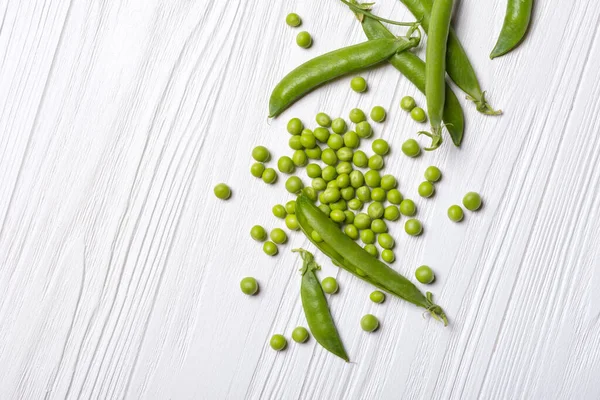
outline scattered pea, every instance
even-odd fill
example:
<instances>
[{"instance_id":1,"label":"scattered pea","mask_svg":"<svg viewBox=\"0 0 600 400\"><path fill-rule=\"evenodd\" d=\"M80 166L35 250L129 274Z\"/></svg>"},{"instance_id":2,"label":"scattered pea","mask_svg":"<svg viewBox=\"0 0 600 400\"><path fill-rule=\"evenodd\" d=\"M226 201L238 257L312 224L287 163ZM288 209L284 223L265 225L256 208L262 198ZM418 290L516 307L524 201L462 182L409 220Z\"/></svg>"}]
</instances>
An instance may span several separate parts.
<instances>
[{"instance_id":1,"label":"scattered pea","mask_svg":"<svg viewBox=\"0 0 600 400\"><path fill-rule=\"evenodd\" d=\"M257 293L258 289L258 284L255 278L251 277L244 277L240 282L240 287L242 292L247 295L253 295Z\"/></svg>"},{"instance_id":2,"label":"scattered pea","mask_svg":"<svg viewBox=\"0 0 600 400\"><path fill-rule=\"evenodd\" d=\"M427 181L423 181L419 186L418 188L418 192L421 197L427 198L431 197L434 193L435 192L435 188L433 184L431 182Z\"/></svg>"},{"instance_id":3,"label":"scattered pea","mask_svg":"<svg viewBox=\"0 0 600 400\"><path fill-rule=\"evenodd\" d=\"M362 329L367 332L372 332L376 330L379 326L379 323L378 318L371 314L365 314L361 319L360 324Z\"/></svg>"},{"instance_id":4,"label":"scattered pea","mask_svg":"<svg viewBox=\"0 0 600 400\"><path fill-rule=\"evenodd\" d=\"M377 240L380 246L385 249L391 249L395 246L395 242L392 236L388 233L382 233L378 235Z\"/></svg>"},{"instance_id":5,"label":"scattered pea","mask_svg":"<svg viewBox=\"0 0 600 400\"><path fill-rule=\"evenodd\" d=\"M325 127L318 127L313 131L313 135L322 143L326 143L327 142L330 135L330 130Z\"/></svg>"},{"instance_id":6,"label":"scattered pea","mask_svg":"<svg viewBox=\"0 0 600 400\"><path fill-rule=\"evenodd\" d=\"M355 125L355 130L357 134L360 138L369 138L372 134L373 133L372 128L369 122L365 121L363 121Z\"/></svg>"},{"instance_id":7,"label":"scattered pea","mask_svg":"<svg viewBox=\"0 0 600 400\"><path fill-rule=\"evenodd\" d=\"M383 216L384 212L384 208L383 204L377 201L373 201L368 207L367 211L369 216L373 219L381 218Z\"/></svg>"},{"instance_id":8,"label":"scattered pea","mask_svg":"<svg viewBox=\"0 0 600 400\"><path fill-rule=\"evenodd\" d=\"M352 224L349 224L344 227L344 233L349 237L354 240L357 240L359 236L359 232L356 226Z\"/></svg>"},{"instance_id":9,"label":"scattered pea","mask_svg":"<svg viewBox=\"0 0 600 400\"><path fill-rule=\"evenodd\" d=\"M368 158L366 154L362 151L361 150L357 150L353 155L352 161L354 165L360 168L366 167L368 164Z\"/></svg>"},{"instance_id":10,"label":"scattered pea","mask_svg":"<svg viewBox=\"0 0 600 400\"><path fill-rule=\"evenodd\" d=\"M351 186L356 189L360 187L364 184L364 176L361 171L355 170L349 174Z\"/></svg>"},{"instance_id":11,"label":"scattered pea","mask_svg":"<svg viewBox=\"0 0 600 400\"><path fill-rule=\"evenodd\" d=\"M344 143L343 138L340 134L334 133L335 134L331 134L327 142L328 147L334 150L337 150L343 147Z\"/></svg>"},{"instance_id":12,"label":"scattered pea","mask_svg":"<svg viewBox=\"0 0 600 400\"><path fill-rule=\"evenodd\" d=\"M341 199L334 203L331 203L330 206L331 210L336 210L336 209L344 211L347 209L347 204L345 200L343 199Z\"/></svg>"},{"instance_id":13,"label":"scattered pea","mask_svg":"<svg viewBox=\"0 0 600 400\"><path fill-rule=\"evenodd\" d=\"M353 223L355 219L355 215L352 211L346 210L345 212L344 210L345 218L345 222L348 224L353 224Z\"/></svg>"},{"instance_id":14,"label":"scattered pea","mask_svg":"<svg viewBox=\"0 0 600 400\"><path fill-rule=\"evenodd\" d=\"M295 214L296 205L296 201L295 200L291 200L287 202L285 206L286 212L289 214Z\"/></svg>"},{"instance_id":15,"label":"scattered pea","mask_svg":"<svg viewBox=\"0 0 600 400\"><path fill-rule=\"evenodd\" d=\"M334 150L330 148L326 148L328 149L323 150L321 156L321 160L326 164L331 166L336 164L338 161L337 156Z\"/></svg>"},{"instance_id":16,"label":"scattered pea","mask_svg":"<svg viewBox=\"0 0 600 400\"><path fill-rule=\"evenodd\" d=\"M402 152L406 155L410 157L415 157L419 155L420 153L420 147L418 143L415 139L407 139L402 145Z\"/></svg>"},{"instance_id":17,"label":"scattered pea","mask_svg":"<svg viewBox=\"0 0 600 400\"><path fill-rule=\"evenodd\" d=\"M377 154L381 156L386 155L389 151L389 146L388 142L383 139L375 139L372 143L372 150Z\"/></svg>"},{"instance_id":18,"label":"scattered pea","mask_svg":"<svg viewBox=\"0 0 600 400\"><path fill-rule=\"evenodd\" d=\"M338 174L350 174L353 170L352 164L348 161L342 161L336 166L336 170Z\"/></svg>"},{"instance_id":19,"label":"scattered pea","mask_svg":"<svg viewBox=\"0 0 600 400\"><path fill-rule=\"evenodd\" d=\"M303 31L297 34L296 41L297 45L303 48L307 48L311 47L312 43L312 39L311 35L307 32Z\"/></svg>"},{"instance_id":20,"label":"scattered pea","mask_svg":"<svg viewBox=\"0 0 600 400\"><path fill-rule=\"evenodd\" d=\"M261 242L265 240L267 236L267 234L265 230L262 226L258 225L254 225L251 229L250 233L252 238L257 241Z\"/></svg>"},{"instance_id":21,"label":"scattered pea","mask_svg":"<svg viewBox=\"0 0 600 400\"><path fill-rule=\"evenodd\" d=\"M368 161L368 167L373 170L381 170L384 166L384 161L382 156L377 154L371 156Z\"/></svg>"},{"instance_id":22,"label":"scattered pea","mask_svg":"<svg viewBox=\"0 0 600 400\"><path fill-rule=\"evenodd\" d=\"M474 192L468 192L463 198L463 204L465 208L471 211L475 211L479 209L481 207L482 201L481 197L478 193Z\"/></svg>"},{"instance_id":23,"label":"scattered pea","mask_svg":"<svg viewBox=\"0 0 600 400\"><path fill-rule=\"evenodd\" d=\"M294 27L296 27L300 25L302 21L299 15L295 13L289 13L286 17L286 22L289 26Z\"/></svg>"},{"instance_id":24,"label":"scattered pea","mask_svg":"<svg viewBox=\"0 0 600 400\"><path fill-rule=\"evenodd\" d=\"M410 219L406 221L405 226L405 232L412 236L417 236L421 234L423 229L422 230L422 225L420 221L416 219Z\"/></svg>"},{"instance_id":25,"label":"scattered pea","mask_svg":"<svg viewBox=\"0 0 600 400\"><path fill-rule=\"evenodd\" d=\"M336 168L330 165L322 169L321 177L326 181L324 182L330 182L337 178L338 172L337 174Z\"/></svg>"},{"instance_id":26,"label":"scattered pea","mask_svg":"<svg viewBox=\"0 0 600 400\"><path fill-rule=\"evenodd\" d=\"M402 215L407 216L414 216L416 213L416 206L414 202L410 199L405 199L401 201L399 208Z\"/></svg>"},{"instance_id":27,"label":"scattered pea","mask_svg":"<svg viewBox=\"0 0 600 400\"><path fill-rule=\"evenodd\" d=\"M328 294L334 294L338 291L339 287L337 282L335 278L331 277L326 277L326 278L322 280L321 285L323 289L324 292Z\"/></svg>"},{"instance_id":28,"label":"scattered pea","mask_svg":"<svg viewBox=\"0 0 600 400\"><path fill-rule=\"evenodd\" d=\"M304 186L302 181L299 177L295 176L290 176L287 180L285 184L286 190L290 193L292 194L296 194L302 190Z\"/></svg>"},{"instance_id":29,"label":"scattered pea","mask_svg":"<svg viewBox=\"0 0 600 400\"><path fill-rule=\"evenodd\" d=\"M316 163L312 163L307 165L306 170L308 177L312 178L316 178L321 176L322 171L321 167L317 164Z\"/></svg>"},{"instance_id":30,"label":"scattered pea","mask_svg":"<svg viewBox=\"0 0 600 400\"><path fill-rule=\"evenodd\" d=\"M374 106L371 111L370 114L371 119L376 122L382 122L385 120L386 116L386 112L384 108L380 106Z\"/></svg>"},{"instance_id":31,"label":"scattered pea","mask_svg":"<svg viewBox=\"0 0 600 400\"><path fill-rule=\"evenodd\" d=\"M277 164L278 166L278 170L283 173L289 174L294 172L295 168L295 167L294 163L290 157L286 156L281 156L283 157L280 157Z\"/></svg>"},{"instance_id":32,"label":"scattered pea","mask_svg":"<svg viewBox=\"0 0 600 400\"><path fill-rule=\"evenodd\" d=\"M365 182L368 186L372 188L381 186L380 185L381 179L380 173L376 170L371 169L364 174Z\"/></svg>"},{"instance_id":33,"label":"scattered pea","mask_svg":"<svg viewBox=\"0 0 600 400\"><path fill-rule=\"evenodd\" d=\"M464 213L462 209L459 205L453 205L448 208L447 212L448 218L454 222L459 222L463 219L464 215Z\"/></svg>"},{"instance_id":34,"label":"scattered pea","mask_svg":"<svg viewBox=\"0 0 600 400\"><path fill-rule=\"evenodd\" d=\"M294 118L290 119L287 125L287 130L290 134L295 135L300 135L302 131L304 128L304 126L302 122L299 118Z\"/></svg>"},{"instance_id":35,"label":"scattered pea","mask_svg":"<svg viewBox=\"0 0 600 400\"><path fill-rule=\"evenodd\" d=\"M430 182L436 182L440 180L441 176L441 171L435 166L430 166L425 170L424 175L425 179Z\"/></svg>"},{"instance_id":36,"label":"scattered pea","mask_svg":"<svg viewBox=\"0 0 600 400\"><path fill-rule=\"evenodd\" d=\"M265 162L269 160L270 158L270 153L268 149L266 147L262 146L256 146L252 151L252 156L256 161L261 162Z\"/></svg>"},{"instance_id":37,"label":"scattered pea","mask_svg":"<svg viewBox=\"0 0 600 400\"><path fill-rule=\"evenodd\" d=\"M315 147L316 145L316 139L312 131L306 130L306 128L300 136L300 141L304 148L306 149L310 149Z\"/></svg>"},{"instance_id":38,"label":"scattered pea","mask_svg":"<svg viewBox=\"0 0 600 400\"><path fill-rule=\"evenodd\" d=\"M315 201L317 200L318 196L317 192L314 188L310 187L305 187L302 189L302 193L307 196L310 200Z\"/></svg>"},{"instance_id":39,"label":"scattered pea","mask_svg":"<svg viewBox=\"0 0 600 400\"><path fill-rule=\"evenodd\" d=\"M362 77L361 76L357 76L357 77L352 78L350 85L353 91L358 92L363 92L367 90L367 84L366 80Z\"/></svg>"},{"instance_id":40,"label":"scattered pea","mask_svg":"<svg viewBox=\"0 0 600 400\"><path fill-rule=\"evenodd\" d=\"M358 123L366 120L366 116L362 110L358 108L355 108L350 111L349 116L350 121L356 124Z\"/></svg>"},{"instance_id":41,"label":"scattered pea","mask_svg":"<svg viewBox=\"0 0 600 400\"><path fill-rule=\"evenodd\" d=\"M331 119L328 114L327 114L323 112L319 112L316 116L315 119L317 123L320 127L324 127L326 128L330 126L331 126Z\"/></svg>"},{"instance_id":42,"label":"scattered pea","mask_svg":"<svg viewBox=\"0 0 600 400\"><path fill-rule=\"evenodd\" d=\"M432 283L435 277L434 273L430 267L425 265L422 265L416 269L415 274L416 279L421 283L426 284Z\"/></svg>"},{"instance_id":43,"label":"scattered pea","mask_svg":"<svg viewBox=\"0 0 600 400\"><path fill-rule=\"evenodd\" d=\"M292 331L292 335L291 335L293 340L298 343L303 343L307 341L309 336L308 330L302 326L298 326Z\"/></svg>"},{"instance_id":44,"label":"scattered pea","mask_svg":"<svg viewBox=\"0 0 600 400\"><path fill-rule=\"evenodd\" d=\"M275 228L271 231L270 235L270 239L275 243L278 244L284 244L287 240L287 234L280 228Z\"/></svg>"},{"instance_id":45,"label":"scattered pea","mask_svg":"<svg viewBox=\"0 0 600 400\"><path fill-rule=\"evenodd\" d=\"M299 224L297 218L295 214L290 214L285 217L285 224L287 228L293 231L298 230L299 228Z\"/></svg>"},{"instance_id":46,"label":"scattered pea","mask_svg":"<svg viewBox=\"0 0 600 400\"><path fill-rule=\"evenodd\" d=\"M350 209L353 210L358 210L362 209L363 206L363 202L357 198L356 198L349 200L347 204Z\"/></svg>"},{"instance_id":47,"label":"scattered pea","mask_svg":"<svg viewBox=\"0 0 600 400\"><path fill-rule=\"evenodd\" d=\"M389 221L394 221L398 220L400 216L400 212L397 206L393 205L392 205L385 207L384 214L384 219L388 220Z\"/></svg>"},{"instance_id":48,"label":"scattered pea","mask_svg":"<svg viewBox=\"0 0 600 400\"><path fill-rule=\"evenodd\" d=\"M330 217L334 222L341 223L345 221L345 215L344 211L340 210L334 210L330 212Z\"/></svg>"},{"instance_id":49,"label":"scattered pea","mask_svg":"<svg viewBox=\"0 0 600 400\"><path fill-rule=\"evenodd\" d=\"M379 252L374 244L368 244L364 246L364 250L371 255L376 258L379 256Z\"/></svg>"},{"instance_id":50,"label":"scattered pea","mask_svg":"<svg viewBox=\"0 0 600 400\"><path fill-rule=\"evenodd\" d=\"M300 167L302 167L306 165L308 161L308 158L304 150L295 150L292 156L292 160L295 166Z\"/></svg>"},{"instance_id":51,"label":"scattered pea","mask_svg":"<svg viewBox=\"0 0 600 400\"><path fill-rule=\"evenodd\" d=\"M383 249L381 255L382 260L388 263L393 263L395 260L395 255L393 251L389 249Z\"/></svg>"},{"instance_id":52,"label":"scattered pea","mask_svg":"<svg viewBox=\"0 0 600 400\"><path fill-rule=\"evenodd\" d=\"M321 204L317 207L326 215L329 216L331 212L331 211L330 207L326 204Z\"/></svg>"},{"instance_id":53,"label":"scattered pea","mask_svg":"<svg viewBox=\"0 0 600 400\"><path fill-rule=\"evenodd\" d=\"M371 200L371 190L366 186L360 186L356 191L356 195L358 199L364 203L370 202Z\"/></svg>"},{"instance_id":54,"label":"scattered pea","mask_svg":"<svg viewBox=\"0 0 600 400\"><path fill-rule=\"evenodd\" d=\"M406 96L401 99L400 106L405 111L409 112L415 108L416 107L416 103L414 98L410 96Z\"/></svg>"},{"instance_id":55,"label":"scattered pea","mask_svg":"<svg viewBox=\"0 0 600 400\"><path fill-rule=\"evenodd\" d=\"M303 149L302 143L301 142L301 138L300 136L301 135L291 136L288 142L289 147L294 150L299 150Z\"/></svg>"},{"instance_id":56,"label":"scattered pea","mask_svg":"<svg viewBox=\"0 0 600 400\"><path fill-rule=\"evenodd\" d=\"M371 196L372 200L377 202L381 202L385 201L386 197L386 193L384 189L380 188L373 188L371 192Z\"/></svg>"},{"instance_id":57,"label":"scattered pea","mask_svg":"<svg viewBox=\"0 0 600 400\"><path fill-rule=\"evenodd\" d=\"M270 341L270 345L273 350L280 351L284 349L287 345L287 341L285 337L283 335L279 334L275 334L271 337Z\"/></svg>"},{"instance_id":58,"label":"scattered pea","mask_svg":"<svg viewBox=\"0 0 600 400\"><path fill-rule=\"evenodd\" d=\"M370 300L374 302L375 303L383 303L385 300L385 294L377 289L370 294Z\"/></svg>"},{"instance_id":59,"label":"scattered pea","mask_svg":"<svg viewBox=\"0 0 600 400\"><path fill-rule=\"evenodd\" d=\"M253 163L250 169L251 174L255 177L258 178L260 178L265 169L265 165L259 162L254 162L256 163Z\"/></svg>"},{"instance_id":60,"label":"scattered pea","mask_svg":"<svg viewBox=\"0 0 600 400\"><path fill-rule=\"evenodd\" d=\"M320 147L319 146L315 146L314 148L309 149L305 149L304 151L309 159L319 160L321 157L322 151Z\"/></svg>"},{"instance_id":61,"label":"scattered pea","mask_svg":"<svg viewBox=\"0 0 600 400\"><path fill-rule=\"evenodd\" d=\"M345 120L342 118L337 118L332 121L332 125L331 128L333 132L337 134L341 134L345 133L347 128Z\"/></svg>"},{"instance_id":62,"label":"scattered pea","mask_svg":"<svg viewBox=\"0 0 600 400\"><path fill-rule=\"evenodd\" d=\"M395 189L388 190L387 195L386 194L387 199L391 204L398 205L402 202L403 198L403 197L399 190L394 188ZM383 187L383 182L382 185Z\"/></svg>"},{"instance_id":63,"label":"scattered pea","mask_svg":"<svg viewBox=\"0 0 600 400\"><path fill-rule=\"evenodd\" d=\"M367 244L371 244L375 243L375 233L370 229L364 229L360 231L360 238L363 243Z\"/></svg>"},{"instance_id":64,"label":"scattered pea","mask_svg":"<svg viewBox=\"0 0 600 400\"><path fill-rule=\"evenodd\" d=\"M231 194L231 190L227 184L223 183L218 183L214 188L214 193L216 197L222 200L226 200L230 198Z\"/></svg>"},{"instance_id":65,"label":"scattered pea","mask_svg":"<svg viewBox=\"0 0 600 400\"><path fill-rule=\"evenodd\" d=\"M379 234L387 232L388 228L387 229L387 225L384 220L377 218L379 219L374 219L371 224L371 230L376 233Z\"/></svg>"},{"instance_id":66,"label":"scattered pea","mask_svg":"<svg viewBox=\"0 0 600 400\"><path fill-rule=\"evenodd\" d=\"M276 204L278 205L273 206L272 211L275 217L282 219L286 217L287 213L287 212L284 206L280 204Z\"/></svg>"},{"instance_id":67,"label":"scattered pea","mask_svg":"<svg viewBox=\"0 0 600 400\"><path fill-rule=\"evenodd\" d=\"M420 107L414 107L410 112L411 116L415 121L420 122L425 122L426 120L426 114L424 110Z\"/></svg>"},{"instance_id":68,"label":"scattered pea","mask_svg":"<svg viewBox=\"0 0 600 400\"><path fill-rule=\"evenodd\" d=\"M326 187L327 183L323 178L319 177L312 179L312 186L315 190L320 191L324 190Z\"/></svg>"},{"instance_id":69,"label":"scattered pea","mask_svg":"<svg viewBox=\"0 0 600 400\"><path fill-rule=\"evenodd\" d=\"M347 147L343 147L338 150L337 150L336 154L339 160L343 162L347 162L353 159L353 150Z\"/></svg>"},{"instance_id":70,"label":"scattered pea","mask_svg":"<svg viewBox=\"0 0 600 400\"><path fill-rule=\"evenodd\" d=\"M372 222L371 218L368 214L362 213L360 213L356 215L354 222L355 227L361 230L365 229L370 228Z\"/></svg>"},{"instance_id":71,"label":"scattered pea","mask_svg":"<svg viewBox=\"0 0 600 400\"><path fill-rule=\"evenodd\" d=\"M278 249L276 244L271 241L266 241L263 245L263 250L267 255L272 256L276 255L278 253Z\"/></svg>"},{"instance_id":72,"label":"scattered pea","mask_svg":"<svg viewBox=\"0 0 600 400\"><path fill-rule=\"evenodd\" d=\"M350 186L350 179L348 174L344 173L345 174L339 174L337 178L336 177L336 182L338 186L339 189L348 188L346 187Z\"/></svg>"}]
</instances>

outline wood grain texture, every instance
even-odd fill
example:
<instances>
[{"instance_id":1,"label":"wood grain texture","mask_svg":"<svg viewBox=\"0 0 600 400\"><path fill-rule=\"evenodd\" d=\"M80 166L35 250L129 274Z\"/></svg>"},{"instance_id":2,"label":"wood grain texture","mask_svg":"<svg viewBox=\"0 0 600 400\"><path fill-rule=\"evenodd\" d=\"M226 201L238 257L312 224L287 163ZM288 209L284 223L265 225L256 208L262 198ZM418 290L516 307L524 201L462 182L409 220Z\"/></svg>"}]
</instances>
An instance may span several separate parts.
<instances>
[{"instance_id":1,"label":"wood grain texture","mask_svg":"<svg viewBox=\"0 0 600 400\"><path fill-rule=\"evenodd\" d=\"M343 78L305 97L276 120L266 120L269 89L290 69L315 55L364 40L360 28L344 5L335 1L246 2L150 1L114 1L0 0L0 303L0 398L305 399L600 399L600 171L599 165L600 97L600 3L537 1L528 38L515 52L492 62L487 57L503 21L504 2L460 1L454 22L492 105L506 111L498 118L480 116L461 95L467 122L464 144L459 151L447 143L439 150L411 160L401 156L398 146L420 128L397 105L409 93L423 106L426 99L393 69L384 65L364 73L370 88L366 94L353 93ZM422 316L420 309L390 297L380 306L367 301L371 288L319 257L323 276L337 276L341 289L329 302L352 363L346 364L311 341L276 354L267 344L273 332L289 336L296 325L305 324L299 297L299 258L288 250L300 246L315 250L300 234L293 234L278 256L270 259L248 235L251 225L282 226L269 209L288 200L283 176L271 187L249 176L250 148L265 143L275 158L288 153L285 124L292 115L312 124L316 111L345 116L353 106L368 110L377 103L388 109L388 119L375 132L393 145L385 170L398 176L402 192L417 202L426 233L420 238L406 238L399 223L390 228L397 240L395 268L409 277L418 265L431 264L438 276L431 289L452 320L448 328ZM484 194L484 208L456 225L446 219L446 209L471 189ZM438 165L445 174L432 200L417 199L416 190L427 165ZM308 51L294 44L296 31L283 23L286 13L299 12L315 43ZM376 6L377 13L399 20L412 19L399 1L385 0ZM262 287L259 295L248 299L237 288L240 278L255 275ZM359 318L368 311L380 317L382 328L372 335L360 331ZM222 180L234 189L230 202L216 200L211 188Z\"/></svg>"}]
</instances>

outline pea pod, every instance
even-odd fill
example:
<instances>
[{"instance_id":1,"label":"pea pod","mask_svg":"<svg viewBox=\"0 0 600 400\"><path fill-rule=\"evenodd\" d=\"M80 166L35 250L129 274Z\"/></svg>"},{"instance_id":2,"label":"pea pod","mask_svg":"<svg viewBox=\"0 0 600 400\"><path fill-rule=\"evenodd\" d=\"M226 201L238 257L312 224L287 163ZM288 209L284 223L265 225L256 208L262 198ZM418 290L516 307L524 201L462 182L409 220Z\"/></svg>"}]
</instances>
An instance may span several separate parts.
<instances>
[{"instance_id":1,"label":"pea pod","mask_svg":"<svg viewBox=\"0 0 600 400\"><path fill-rule=\"evenodd\" d=\"M294 252L299 252L303 260L303 266L301 270L302 277L301 290L301 299L307 322L311 333L317 342L327 350L348 362L349 360L338 332L333 321L324 292L314 272L321 268L314 260L314 255L304 249L295 249Z\"/></svg>"},{"instance_id":2,"label":"pea pod","mask_svg":"<svg viewBox=\"0 0 600 400\"><path fill-rule=\"evenodd\" d=\"M341 232L338 226L311 202L309 198L302 194L296 199L296 214L299 225L309 240L326 255L331 258L332 262L361 279L383 290L425 309L436 319L447 325L447 318L442 308L433 303L431 293L424 294L411 282L406 278L368 253L354 241ZM319 235L322 241L314 241L313 230Z\"/></svg>"},{"instance_id":3,"label":"pea pod","mask_svg":"<svg viewBox=\"0 0 600 400\"><path fill-rule=\"evenodd\" d=\"M530 22L533 5L533 0L508 0L504 23L496 44L490 55L491 59L504 55L519 45L524 37L527 31Z\"/></svg>"},{"instance_id":4,"label":"pea pod","mask_svg":"<svg viewBox=\"0 0 600 400\"><path fill-rule=\"evenodd\" d=\"M417 36L408 38L384 38L342 48L314 58L296 68L285 76L275 87L270 97L269 106L269 117L276 117L292 104L306 94L323 84L338 77L358 71L386 60L394 54L416 46L421 41Z\"/></svg>"},{"instance_id":5,"label":"pea pod","mask_svg":"<svg viewBox=\"0 0 600 400\"><path fill-rule=\"evenodd\" d=\"M485 99L485 92L482 92L480 85L472 65L462 45L453 29L451 27L448 38L446 57L446 70L451 79L455 82L457 86L467 94L467 98L475 103L477 110L482 113L490 115L496 115L501 114L501 111L496 111L489 105ZM400 0L421 23L426 33L429 32L431 12L433 3L433 0Z\"/></svg>"}]
</instances>

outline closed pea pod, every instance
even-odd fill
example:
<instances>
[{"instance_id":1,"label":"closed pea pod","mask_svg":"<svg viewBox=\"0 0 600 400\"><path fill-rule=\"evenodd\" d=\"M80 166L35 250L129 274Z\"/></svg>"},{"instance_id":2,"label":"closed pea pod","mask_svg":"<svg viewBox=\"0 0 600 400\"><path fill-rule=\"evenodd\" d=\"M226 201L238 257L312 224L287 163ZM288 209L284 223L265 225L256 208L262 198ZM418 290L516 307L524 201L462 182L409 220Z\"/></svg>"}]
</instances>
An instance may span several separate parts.
<instances>
[{"instance_id":1,"label":"closed pea pod","mask_svg":"<svg viewBox=\"0 0 600 400\"><path fill-rule=\"evenodd\" d=\"M491 59L501 56L509 52L520 44L526 33L530 22L533 5L533 0L508 0L504 23L496 44L490 55Z\"/></svg>"},{"instance_id":2,"label":"closed pea pod","mask_svg":"<svg viewBox=\"0 0 600 400\"><path fill-rule=\"evenodd\" d=\"M314 260L314 256L308 251L301 249L295 249L294 252L299 252L303 260L303 266L301 270L302 277L301 290L301 299L307 322L312 335L318 343L327 350L348 362L349 359L337 330L329 309L328 303L321 285L317 278L315 273L320 267Z\"/></svg>"}]
</instances>

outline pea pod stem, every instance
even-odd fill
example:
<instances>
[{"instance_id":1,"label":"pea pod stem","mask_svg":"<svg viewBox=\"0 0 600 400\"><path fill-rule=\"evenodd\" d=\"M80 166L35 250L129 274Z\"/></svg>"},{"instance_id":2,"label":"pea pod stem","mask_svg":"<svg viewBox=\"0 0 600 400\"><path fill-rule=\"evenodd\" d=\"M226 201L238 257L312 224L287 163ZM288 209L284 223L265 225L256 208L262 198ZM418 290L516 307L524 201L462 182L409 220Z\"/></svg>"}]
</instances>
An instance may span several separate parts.
<instances>
[{"instance_id":1,"label":"pea pod stem","mask_svg":"<svg viewBox=\"0 0 600 400\"><path fill-rule=\"evenodd\" d=\"M504 22L496 44L490 55L491 59L501 56L509 52L521 43L529 27L533 5L533 0L508 0Z\"/></svg>"},{"instance_id":2,"label":"pea pod stem","mask_svg":"<svg viewBox=\"0 0 600 400\"><path fill-rule=\"evenodd\" d=\"M338 226L311 202L309 198L302 194L296 199L296 215L301 229L310 241L333 261L337 265L361 279L385 291L425 309L436 319L447 325L447 318L442 308L432 302L432 296L426 296L409 280L388 266L372 256L340 230ZM323 241L315 241L312 234L315 230Z\"/></svg>"}]
</instances>

